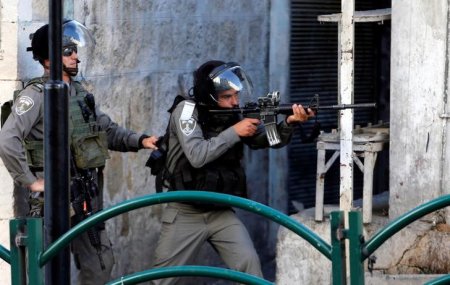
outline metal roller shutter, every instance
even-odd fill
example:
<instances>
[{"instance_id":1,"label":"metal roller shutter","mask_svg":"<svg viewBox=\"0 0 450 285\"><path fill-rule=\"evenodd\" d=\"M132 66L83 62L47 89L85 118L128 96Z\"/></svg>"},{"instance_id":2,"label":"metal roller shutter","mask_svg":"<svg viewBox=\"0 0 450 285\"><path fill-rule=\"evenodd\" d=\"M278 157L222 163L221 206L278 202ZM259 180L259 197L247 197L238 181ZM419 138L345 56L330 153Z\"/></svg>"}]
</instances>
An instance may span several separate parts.
<instances>
[{"instance_id":1,"label":"metal roller shutter","mask_svg":"<svg viewBox=\"0 0 450 285\"><path fill-rule=\"evenodd\" d=\"M338 42L338 29L336 23L319 23L316 16L341 12L341 0L292 0L291 5L291 32L290 55L290 102L298 102L306 105L314 94L319 94L321 105L337 104L338 76L337 58ZM375 23L357 23L355 30L355 58L354 99L355 103L376 102L379 82L378 78L379 52L380 48L379 39L380 26ZM301 130L295 132L293 141L289 148L289 213L297 212L291 201L301 202L305 208L313 207L315 202L316 166L317 153L315 143L301 143ZM336 162L327 173L325 183L325 204L339 204L339 166ZM324 131L328 132L337 127L337 111L322 111L316 116ZM363 126L370 122L376 123L378 118L375 110L367 109L361 109L354 112L354 122ZM362 174L355 167L354 180L355 199L361 197L362 187ZM374 7L381 4L370 0L357 0L355 10L368 10L381 7ZM314 122L308 122L301 128L307 135L311 130Z\"/></svg>"}]
</instances>

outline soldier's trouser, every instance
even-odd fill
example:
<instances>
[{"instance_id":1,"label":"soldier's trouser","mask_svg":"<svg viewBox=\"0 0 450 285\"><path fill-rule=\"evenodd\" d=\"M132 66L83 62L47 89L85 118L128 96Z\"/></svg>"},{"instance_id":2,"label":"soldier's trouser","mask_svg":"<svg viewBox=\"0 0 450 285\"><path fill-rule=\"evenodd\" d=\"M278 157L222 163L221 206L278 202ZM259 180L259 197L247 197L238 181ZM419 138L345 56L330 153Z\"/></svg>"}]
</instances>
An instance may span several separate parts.
<instances>
[{"instance_id":1,"label":"soldier's trouser","mask_svg":"<svg viewBox=\"0 0 450 285\"><path fill-rule=\"evenodd\" d=\"M97 252L90 242L86 232L72 241L72 252L76 266L79 270L78 275L78 285L102 285L111 280L111 273L114 263L114 257L110 242L106 234L105 230L101 230L102 250L102 258L106 268L102 270Z\"/></svg>"},{"instance_id":2,"label":"soldier's trouser","mask_svg":"<svg viewBox=\"0 0 450 285\"><path fill-rule=\"evenodd\" d=\"M162 226L160 236L155 254L155 263L154 267L161 267L185 265L191 265L197 253L205 241L208 241L219 254L227 266L231 269L262 277L261 265L252 241L246 228L231 209L204 211L190 205L179 203L170 203L164 211L162 218ZM154 284L183 284L179 278L164 278L166 279L154 280Z\"/></svg>"}]
</instances>

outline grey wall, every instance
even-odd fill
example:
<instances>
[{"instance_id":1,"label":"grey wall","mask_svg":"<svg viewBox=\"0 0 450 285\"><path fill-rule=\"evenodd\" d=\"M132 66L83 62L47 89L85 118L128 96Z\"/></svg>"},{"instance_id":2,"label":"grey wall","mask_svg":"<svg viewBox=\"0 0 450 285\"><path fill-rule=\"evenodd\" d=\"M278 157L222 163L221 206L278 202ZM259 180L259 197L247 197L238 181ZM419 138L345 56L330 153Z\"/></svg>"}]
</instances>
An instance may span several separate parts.
<instances>
[{"instance_id":1,"label":"grey wall","mask_svg":"<svg viewBox=\"0 0 450 285\"><path fill-rule=\"evenodd\" d=\"M398 0L392 2L391 90L390 196L390 217L395 218L416 206L438 196L450 193L448 187L443 187L442 181L447 181L446 186L448 186L448 152L444 147L447 143L447 120L440 117L448 111L446 104L448 84L448 1L416 1Z\"/></svg>"},{"instance_id":2,"label":"grey wall","mask_svg":"<svg viewBox=\"0 0 450 285\"><path fill-rule=\"evenodd\" d=\"M91 28L97 44L85 54L80 54L82 62L82 76L91 87L99 103L120 125L151 134L163 134L168 118L167 110L176 94L186 94L191 85L191 72L206 60L213 59L239 62L250 74L256 87L255 97L268 92L269 1L200 1L194 0L172 1L73 1L74 18ZM122 215L108 222L108 229L115 247L116 259L115 275L143 270L150 267L159 232L159 220L163 206L154 206ZM127 154L113 153L106 168L106 206L141 195L154 193L154 182L147 169L143 167L150 152L141 150L138 154ZM253 174L249 178L252 197L261 202L266 202L267 190L267 174L267 151L257 151L248 156L247 164ZM243 215L264 261L273 258L273 254L267 253L266 232L267 223L250 215ZM221 264L210 248L205 248L199 262L205 264ZM242 98L246 101L254 98ZM252 181L252 176L259 178Z\"/></svg>"},{"instance_id":3,"label":"grey wall","mask_svg":"<svg viewBox=\"0 0 450 285\"><path fill-rule=\"evenodd\" d=\"M84 23L92 32L96 41L94 46L79 51L81 63L79 76L96 98L98 105L122 126L150 134L163 135L168 119L167 111L177 93L186 95L191 85L191 72L206 60L214 59L239 62L247 71L253 80L255 91L253 98L242 98L243 102L253 100L275 89L286 90L286 86L280 87L278 82L286 82L281 73L275 83L269 80L269 67L278 57L269 54L271 0L226 0L222 1L202 0L64 0L64 16ZM48 21L48 0L22 0L17 2L1 1L1 59L0 86L6 94L1 94L2 101L9 99L12 92L23 81L42 74L43 70L26 49L30 44L29 35ZM153 260L153 253L159 234L161 212L164 206L160 205L137 210L117 217L107 222L107 228L115 248L116 264L113 277L149 268ZM154 193L154 179L144 165L151 151L143 150L138 153L112 153L106 167L105 207L110 206L130 198ZM250 197L254 200L284 209L286 202L278 188L283 186L279 175L286 175L284 170L285 159L278 159L285 154L283 150L275 151L259 150L246 153L245 163L248 170ZM239 211L253 238L269 278L274 278L275 228L267 221L256 216ZM218 265L222 263L207 246L202 252L198 262L203 264ZM11 197L12 189L11 180L5 179L1 197ZM10 209L1 213L0 226L6 229L11 213ZM6 170L2 168L0 176L8 178ZM280 47L287 47L288 42L277 42ZM5 198L5 205L13 204L11 200ZM1 236L3 240L8 240L8 236Z\"/></svg>"}]
</instances>

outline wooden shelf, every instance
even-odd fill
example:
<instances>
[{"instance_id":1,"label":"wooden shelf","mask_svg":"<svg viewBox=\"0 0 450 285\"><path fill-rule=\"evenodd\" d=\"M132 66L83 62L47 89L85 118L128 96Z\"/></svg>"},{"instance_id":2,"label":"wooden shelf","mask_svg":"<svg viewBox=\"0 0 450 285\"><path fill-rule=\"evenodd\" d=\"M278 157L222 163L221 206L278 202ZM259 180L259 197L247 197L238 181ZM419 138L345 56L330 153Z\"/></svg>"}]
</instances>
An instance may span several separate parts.
<instances>
[{"instance_id":1,"label":"wooden shelf","mask_svg":"<svg viewBox=\"0 0 450 285\"><path fill-rule=\"evenodd\" d=\"M385 9L381 9L362 11L355 11L354 16L354 22L382 22L386 20L390 20L391 18L391 8L387 8ZM337 13L335 14L323 15L319 15L318 17L318 21L321 22L339 22L341 18L341 13Z\"/></svg>"}]
</instances>

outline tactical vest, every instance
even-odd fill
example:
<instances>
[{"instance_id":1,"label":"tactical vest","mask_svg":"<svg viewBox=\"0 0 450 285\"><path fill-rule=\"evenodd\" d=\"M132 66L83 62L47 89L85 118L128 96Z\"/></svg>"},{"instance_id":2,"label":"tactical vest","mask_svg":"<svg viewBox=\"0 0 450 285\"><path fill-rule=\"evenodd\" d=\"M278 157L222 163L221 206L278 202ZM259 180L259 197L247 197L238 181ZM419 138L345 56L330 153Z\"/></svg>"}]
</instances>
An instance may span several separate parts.
<instances>
[{"instance_id":1,"label":"tactical vest","mask_svg":"<svg viewBox=\"0 0 450 285\"><path fill-rule=\"evenodd\" d=\"M106 132L100 129L96 121L95 104L94 98L92 94L86 92L86 91L79 82L74 81L72 83L76 91L76 96L69 96L69 142L72 156L75 166L79 169L87 169L96 168L104 166L106 161L109 157L108 149L107 136ZM43 168L44 164L43 149L43 140L33 141L25 140L24 144L27 155L27 160L31 169Z\"/></svg>"},{"instance_id":2,"label":"tactical vest","mask_svg":"<svg viewBox=\"0 0 450 285\"><path fill-rule=\"evenodd\" d=\"M246 184L246 178L245 173L240 161L243 156L243 145L240 141L217 159L200 168L193 168L184 155L180 158L170 178L171 190L202 190L234 195L242 197L247 197ZM239 121L239 116L231 115L209 117L202 125L203 132L206 139L218 136L223 131L234 124Z\"/></svg>"}]
</instances>

